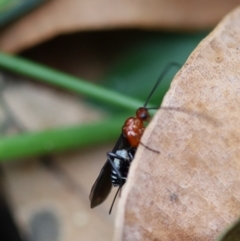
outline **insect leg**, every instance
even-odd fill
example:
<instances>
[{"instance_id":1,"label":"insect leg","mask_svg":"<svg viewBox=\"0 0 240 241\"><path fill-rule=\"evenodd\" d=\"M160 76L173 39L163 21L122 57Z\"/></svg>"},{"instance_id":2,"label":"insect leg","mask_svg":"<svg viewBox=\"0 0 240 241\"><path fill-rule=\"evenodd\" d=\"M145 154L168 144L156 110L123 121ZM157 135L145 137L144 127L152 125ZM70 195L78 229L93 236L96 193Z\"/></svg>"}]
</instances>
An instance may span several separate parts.
<instances>
[{"instance_id":1,"label":"insect leg","mask_svg":"<svg viewBox=\"0 0 240 241\"><path fill-rule=\"evenodd\" d=\"M117 196L119 192L122 187L123 186L119 186L119 187L115 195L112 203L109 211L109 215L110 215L114 204Z\"/></svg>"},{"instance_id":2,"label":"insect leg","mask_svg":"<svg viewBox=\"0 0 240 241\"><path fill-rule=\"evenodd\" d=\"M140 141L140 144L144 146L145 148L154 152L160 154L160 151L156 150L153 149L147 146L143 143Z\"/></svg>"},{"instance_id":3,"label":"insect leg","mask_svg":"<svg viewBox=\"0 0 240 241\"><path fill-rule=\"evenodd\" d=\"M123 161L127 160L124 158L123 157L111 152L108 152L107 154L108 160L114 170L117 174L120 179L122 180L126 180L126 178L122 177L119 171L116 167L114 163L111 159L111 157L114 157L119 159Z\"/></svg>"}]
</instances>

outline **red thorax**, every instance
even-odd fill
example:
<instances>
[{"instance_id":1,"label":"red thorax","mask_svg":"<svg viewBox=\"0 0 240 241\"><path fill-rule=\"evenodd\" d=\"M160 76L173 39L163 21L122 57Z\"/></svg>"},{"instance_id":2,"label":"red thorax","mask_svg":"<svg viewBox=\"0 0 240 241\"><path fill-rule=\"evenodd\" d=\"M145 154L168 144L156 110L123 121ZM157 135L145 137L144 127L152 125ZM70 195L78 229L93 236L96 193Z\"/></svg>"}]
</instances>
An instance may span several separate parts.
<instances>
[{"instance_id":1,"label":"red thorax","mask_svg":"<svg viewBox=\"0 0 240 241\"><path fill-rule=\"evenodd\" d=\"M138 109L136 113L136 117L131 117L127 119L123 127L122 128L122 132L125 137L129 143L131 147L136 148L137 148L140 142L141 137L145 129L144 122L148 122L150 120L150 116L148 110L144 107L142 107Z\"/></svg>"}]
</instances>

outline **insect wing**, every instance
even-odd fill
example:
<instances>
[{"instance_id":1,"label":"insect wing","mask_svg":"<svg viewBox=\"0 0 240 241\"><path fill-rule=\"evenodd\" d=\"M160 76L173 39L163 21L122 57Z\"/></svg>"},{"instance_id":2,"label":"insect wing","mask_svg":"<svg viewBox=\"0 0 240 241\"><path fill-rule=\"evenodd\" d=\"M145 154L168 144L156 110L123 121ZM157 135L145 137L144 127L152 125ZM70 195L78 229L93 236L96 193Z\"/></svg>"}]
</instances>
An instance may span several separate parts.
<instances>
[{"instance_id":1,"label":"insect wing","mask_svg":"<svg viewBox=\"0 0 240 241\"><path fill-rule=\"evenodd\" d=\"M112 184L111 179L111 175L112 167L108 160L106 162L101 170L99 175L94 184L92 187L89 198L90 200L91 205L90 203L91 208L93 208L99 205L103 202L105 201L111 190ZM114 153L119 149L128 146L124 143L124 139L125 140L123 135L120 135L120 136L117 142L112 151Z\"/></svg>"},{"instance_id":2,"label":"insect wing","mask_svg":"<svg viewBox=\"0 0 240 241\"><path fill-rule=\"evenodd\" d=\"M107 161L101 170L101 171L93 186L92 187L89 198L90 198L91 206L92 209L102 203L106 199L109 194L111 190L112 185L111 180L111 166L109 162Z\"/></svg>"}]
</instances>

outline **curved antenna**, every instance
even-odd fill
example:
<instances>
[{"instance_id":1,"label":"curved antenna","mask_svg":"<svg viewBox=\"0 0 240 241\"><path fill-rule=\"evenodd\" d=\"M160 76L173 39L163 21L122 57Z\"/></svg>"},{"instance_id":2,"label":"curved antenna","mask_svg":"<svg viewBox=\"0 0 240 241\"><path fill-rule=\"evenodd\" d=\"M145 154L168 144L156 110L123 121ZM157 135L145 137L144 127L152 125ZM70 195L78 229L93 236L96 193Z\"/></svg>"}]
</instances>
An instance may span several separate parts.
<instances>
[{"instance_id":1,"label":"curved antenna","mask_svg":"<svg viewBox=\"0 0 240 241\"><path fill-rule=\"evenodd\" d=\"M110 215L114 204L117 196L119 192L123 185L119 186L119 187L115 195L112 203L109 211L109 215Z\"/></svg>"},{"instance_id":2,"label":"curved antenna","mask_svg":"<svg viewBox=\"0 0 240 241\"><path fill-rule=\"evenodd\" d=\"M163 78L168 72L172 67L176 67L180 68L182 67L179 63L175 62L170 62L172 63L167 64L160 75L157 81L149 95L143 107L146 107L148 103L149 100L156 89Z\"/></svg>"}]
</instances>

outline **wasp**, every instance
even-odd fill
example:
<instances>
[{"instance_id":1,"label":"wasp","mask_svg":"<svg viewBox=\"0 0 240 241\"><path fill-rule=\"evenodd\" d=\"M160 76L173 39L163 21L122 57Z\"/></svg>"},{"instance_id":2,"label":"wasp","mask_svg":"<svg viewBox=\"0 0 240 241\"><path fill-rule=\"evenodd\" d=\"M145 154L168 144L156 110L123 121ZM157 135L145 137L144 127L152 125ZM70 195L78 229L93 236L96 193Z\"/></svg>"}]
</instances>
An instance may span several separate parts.
<instances>
[{"instance_id":1,"label":"wasp","mask_svg":"<svg viewBox=\"0 0 240 241\"><path fill-rule=\"evenodd\" d=\"M95 182L92 187L89 198L90 198L90 203L91 209L99 205L105 201L111 190L112 186L119 187L114 198L111 206L109 211L109 215L111 213L113 205L119 191L125 183L127 179L127 177L132 160L133 161L135 153L139 144L143 145L147 148L151 150L151 148L147 147L140 141L145 129L151 118L149 112L150 109L158 109L156 108L147 108L148 102L163 78L172 67L176 67L180 68L182 66L179 64L174 62L168 64L164 69L158 79L146 100L143 107L138 108L134 117L129 117L125 122L122 128L122 131L112 151L107 153L107 160L101 170ZM153 150L154 151L159 153L159 151Z\"/></svg>"}]
</instances>

